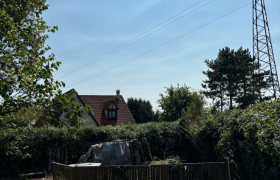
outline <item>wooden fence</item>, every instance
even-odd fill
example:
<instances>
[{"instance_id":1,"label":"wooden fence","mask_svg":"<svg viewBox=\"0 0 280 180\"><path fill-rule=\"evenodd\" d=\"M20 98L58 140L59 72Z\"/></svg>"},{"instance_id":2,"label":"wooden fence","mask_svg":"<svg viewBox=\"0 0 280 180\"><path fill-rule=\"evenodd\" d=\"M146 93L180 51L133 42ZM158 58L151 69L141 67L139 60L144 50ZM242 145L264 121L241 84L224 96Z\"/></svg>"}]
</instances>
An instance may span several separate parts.
<instances>
[{"instance_id":1,"label":"wooden fence","mask_svg":"<svg viewBox=\"0 0 280 180\"><path fill-rule=\"evenodd\" d=\"M228 167L227 163L219 162L212 162L214 163L208 162L210 163L190 163L175 165L151 165L151 180L205 180L229 180L233 179L233 164L230 164L230 167Z\"/></svg>"},{"instance_id":2,"label":"wooden fence","mask_svg":"<svg viewBox=\"0 0 280 180\"><path fill-rule=\"evenodd\" d=\"M53 180L230 180L230 175L232 179L233 170L233 166L230 164L230 173L229 175L228 166L226 163L190 163L175 165L142 165L120 166L110 166L88 167L70 167L66 165L53 162Z\"/></svg>"}]
</instances>

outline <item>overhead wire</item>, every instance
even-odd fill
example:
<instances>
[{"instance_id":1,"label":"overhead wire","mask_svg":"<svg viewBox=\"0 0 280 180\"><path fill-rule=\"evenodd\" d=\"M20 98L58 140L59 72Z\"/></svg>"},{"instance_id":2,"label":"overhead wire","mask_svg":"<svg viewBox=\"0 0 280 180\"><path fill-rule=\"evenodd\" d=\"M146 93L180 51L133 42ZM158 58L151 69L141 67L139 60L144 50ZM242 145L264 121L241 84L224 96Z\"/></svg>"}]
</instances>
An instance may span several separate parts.
<instances>
[{"instance_id":1,"label":"overhead wire","mask_svg":"<svg viewBox=\"0 0 280 180\"><path fill-rule=\"evenodd\" d=\"M151 10L160 5L166 1L168 0L164 0L159 3L155 5L149 9L145 11L137 16L128 21L114 29L106 34L100 37L88 44L68 55L61 59L60 60L60 61L65 59L73 55L74 54L75 54L83 49L96 42L112 33L124 26L128 24L144 14Z\"/></svg>"},{"instance_id":2,"label":"overhead wire","mask_svg":"<svg viewBox=\"0 0 280 180\"><path fill-rule=\"evenodd\" d=\"M197 8L190 12L179 17L175 19L174 18L178 16L188 10L194 7L204 1L206 0L203 0L190 7L185 9L179 13L164 21L150 29L139 35L133 38L125 43L100 56L91 61L69 72L64 75L59 77L58 79L60 79L69 75L77 71L86 67L91 64L96 62L124 48L140 40L157 31L186 16L201 8L214 1L215 0L212 0L205 4ZM171 22L168 23L163 26L160 25L162 25L169 21ZM174 19L173 21L172 21L169 20ZM159 27L160 26L162 27Z\"/></svg>"},{"instance_id":3,"label":"overhead wire","mask_svg":"<svg viewBox=\"0 0 280 180\"><path fill-rule=\"evenodd\" d=\"M67 87L67 86L63 89L68 88L69 88L81 83L97 76L104 73L109 71L120 66L138 58L155 50L170 43L183 37L186 35L191 33L208 25L216 21L233 13L253 3L251 2L249 3L244 5L230 12L215 19L194 29L183 34L173 39L162 44L139 55L124 62L110 68L95 75L78 82Z\"/></svg>"}]
</instances>

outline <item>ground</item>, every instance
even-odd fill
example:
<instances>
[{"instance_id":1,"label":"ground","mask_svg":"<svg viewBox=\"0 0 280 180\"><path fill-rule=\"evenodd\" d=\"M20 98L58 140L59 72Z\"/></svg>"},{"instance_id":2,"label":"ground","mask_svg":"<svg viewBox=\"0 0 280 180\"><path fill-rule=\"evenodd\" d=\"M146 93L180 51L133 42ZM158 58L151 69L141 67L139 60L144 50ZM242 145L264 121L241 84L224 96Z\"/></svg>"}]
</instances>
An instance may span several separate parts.
<instances>
[{"instance_id":1,"label":"ground","mask_svg":"<svg viewBox=\"0 0 280 180\"><path fill-rule=\"evenodd\" d=\"M31 180L53 180L53 176L51 175L47 175L47 176L43 178L39 178L33 179ZM30 180L32 179L27 179Z\"/></svg>"}]
</instances>

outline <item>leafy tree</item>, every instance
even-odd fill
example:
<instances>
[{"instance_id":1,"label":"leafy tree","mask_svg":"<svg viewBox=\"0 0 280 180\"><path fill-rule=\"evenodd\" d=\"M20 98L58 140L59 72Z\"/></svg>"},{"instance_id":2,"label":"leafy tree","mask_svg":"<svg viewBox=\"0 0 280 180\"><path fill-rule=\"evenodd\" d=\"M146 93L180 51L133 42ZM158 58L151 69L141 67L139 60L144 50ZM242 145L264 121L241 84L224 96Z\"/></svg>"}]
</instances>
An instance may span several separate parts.
<instances>
[{"instance_id":1,"label":"leafy tree","mask_svg":"<svg viewBox=\"0 0 280 180\"><path fill-rule=\"evenodd\" d=\"M63 113L70 119L79 119L80 115L85 111L79 104L75 104L73 98L68 98L58 89L66 85L62 82L55 81L52 75L53 71L58 69L61 62L55 61L55 57L53 53L46 57L44 55L46 51L50 50L50 46L44 46L48 36L47 32L54 32L59 29L57 26L49 27L41 16L42 12L48 9L45 0L35 0L31 1L25 0L9 0L5 1L0 1L0 49L0 101L0 116L4 117L23 108L29 108L32 104L40 106L45 110L45 114L49 119L51 123L61 127L62 123L58 119ZM78 125L78 121L68 121L72 125ZM89 106L85 109L89 111Z\"/></svg>"},{"instance_id":2,"label":"leafy tree","mask_svg":"<svg viewBox=\"0 0 280 180\"><path fill-rule=\"evenodd\" d=\"M188 115L192 118L195 119L199 117L203 116L204 110L205 101L204 96L203 96L198 92L193 92L192 95L192 100L188 108L187 115Z\"/></svg>"},{"instance_id":3,"label":"leafy tree","mask_svg":"<svg viewBox=\"0 0 280 180\"><path fill-rule=\"evenodd\" d=\"M177 87L173 87L172 85L168 88L166 88L165 94L161 93L160 94L160 98L157 102L162 109L163 111L161 115L162 122L163 121L174 121L180 118L183 114L187 113L191 115L192 117L196 117L200 115L204 104L203 97L198 93L192 90L184 84L185 85L181 86L178 83Z\"/></svg>"},{"instance_id":4,"label":"leafy tree","mask_svg":"<svg viewBox=\"0 0 280 180\"><path fill-rule=\"evenodd\" d=\"M43 114L43 110L39 108L34 105L33 105L28 108L23 108L15 112L3 117L2 116L3 120L1 121L0 128L5 128L9 127L13 128L18 127L25 127L29 125L34 125Z\"/></svg>"},{"instance_id":5,"label":"leafy tree","mask_svg":"<svg viewBox=\"0 0 280 180\"><path fill-rule=\"evenodd\" d=\"M129 108L131 113L132 113L134 120L135 118L136 123L145 123L150 122L154 120L154 113L152 109L152 105L151 105L150 101L146 100L142 100L140 97L139 99L130 97L130 98L127 99L127 104Z\"/></svg>"}]
</instances>

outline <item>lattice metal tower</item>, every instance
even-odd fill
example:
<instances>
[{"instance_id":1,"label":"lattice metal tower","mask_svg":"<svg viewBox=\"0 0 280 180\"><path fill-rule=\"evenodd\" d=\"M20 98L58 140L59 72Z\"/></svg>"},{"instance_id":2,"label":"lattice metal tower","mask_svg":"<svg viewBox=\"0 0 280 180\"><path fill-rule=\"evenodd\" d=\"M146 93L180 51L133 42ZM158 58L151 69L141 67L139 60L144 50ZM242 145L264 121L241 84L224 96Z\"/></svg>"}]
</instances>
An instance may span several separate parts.
<instances>
[{"instance_id":1,"label":"lattice metal tower","mask_svg":"<svg viewBox=\"0 0 280 180\"><path fill-rule=\"evenodd\" d=\"M271 82L267 88L261 90L261 94L260 101L264 95L271 95L275 98L278 98L280 94L280 91L278 78L276 66L274 56L272 44L270 34L266 11L265 6L264 0L252 0L253 2L253 54L256 58L255 63L261 64L260 65L260 67L256 73L261 73L265 71L269 71L270 73L264 78L267 79L271 79ZM257 86L261 83L259 79L256 85Z\"/></svg>"}]
</instances>

